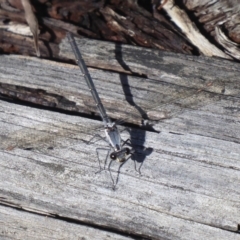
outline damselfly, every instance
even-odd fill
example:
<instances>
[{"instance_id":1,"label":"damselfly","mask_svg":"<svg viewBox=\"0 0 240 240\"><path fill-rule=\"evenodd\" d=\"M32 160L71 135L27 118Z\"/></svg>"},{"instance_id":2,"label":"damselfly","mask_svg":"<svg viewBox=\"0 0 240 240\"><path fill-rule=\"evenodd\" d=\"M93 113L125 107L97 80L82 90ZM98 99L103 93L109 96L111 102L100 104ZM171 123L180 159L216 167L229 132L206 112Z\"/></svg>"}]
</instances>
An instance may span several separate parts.
<instances>
[{"instance_id":1,"label":"damselfly","mask_svg":"<svg viewBox=\"0 0 240 240\"><path fill-rule=\"evenodd\" d=\"M134 149L127 147L125 147L126 144L130 146L131 146L130 140L128 139L124 142L121 138L120 133L117 127L116 122L112 122L108 116L99 96L92 79L87 68L85 63L73 37L71 33L68 33L67 36L70 43L73 51L75 55L76 61L81 70L83 74L90 91L95 102L102 119L104 126L105 133L108 144L109 143L110 148L106 157L107 159L110 151L112 148L112 152L110 154L111 161L109 165L109 169L113 160L116 160L123 163L127 160L134 151ZM100 161L99 158L97 151L98 161Z\"/></svg>"}]
</instances>

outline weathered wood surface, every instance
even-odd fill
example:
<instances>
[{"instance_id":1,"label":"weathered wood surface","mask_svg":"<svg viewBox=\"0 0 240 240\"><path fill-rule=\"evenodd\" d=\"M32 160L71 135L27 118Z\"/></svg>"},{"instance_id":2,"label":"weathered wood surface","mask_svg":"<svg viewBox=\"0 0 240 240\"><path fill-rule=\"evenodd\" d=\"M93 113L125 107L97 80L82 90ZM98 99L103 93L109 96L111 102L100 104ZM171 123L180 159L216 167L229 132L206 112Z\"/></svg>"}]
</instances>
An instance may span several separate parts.
<instances>
[{"instance_id":1,"label":"weathered wood surface","mask_svg":"<svg viewBox=\"0 0 240 240\"><path fill-rule=\"evenodd\" d=\"M130 233L132 237L141 236L149 238L178 239L240 239L239 230L240 193L239 189L240 179L239 120L239 75L238 64L221 60L177 55L146 49L134 48L123 46L115 53L116 45L107 45L82 39L79 43L89 65L100 66L111 64L111 68L121 73L92 69L90 71L104 104L112 118L124 118L131 123L139 123L144 114L156 121L150 121L160 133L131 128L128 132L123 132L123 139L130 137L137 153L121 168L116 191L113 192L111 179L107 170L95 175L98 170L95 147L106 147L106 142L100 141L87 144L101 123L84 117L33 108L0 101L0 127L1 131L0 158L0 202L5 205L20 207L27 211L38 212L48 215L86 223L92 226L106 228L123 233ZM9 96L10 93L17 98L30 102L35 102L41 98L40 104L80 113L97 113L88 90L77 66L34 58L2 55L0 59L0 71L1 93ZM63 43L61 55L66 58L73 58L67 44ZM116 181L118 165L114 163L112 172ZM134 161L130 160L136 160L137 169L141 166L141 176L135 170ZM105 152L101 151L101 163L103 167ZM9 212L9 219L15 214Z\"/></svg>"},{"instance_id":2,"label":"weathered wood surface","mask_svg":"<svg viewBox=\"0 0 240 240\"><path fill-rule=\"evenodd\" d=\"M238 143L225 143L228 150L228 155L221 150L221 141L190 134L178 135L167 132L158 134L146 132L144 146L155 149L150 155L144 157L144 151L138 152L139 159L144 159L141 169L141 177L134 171L134 161L129 161L122 167L116 192L112 190L112 182L107 172L95 173L99 168L94 149L105 146L105 142L99 142L89 145L84 142L91 138L91 134L85 131L85 126L94 127L95 121L78 117L16 105L1 101L1 165L0 197L1 203L48 215L59 216L136 235L140 235L151 238L182 239L240 239L240 236L225 230L237 231L239 220L239 154ZM132 133L132 137L141 143L138 133ZM211 149L201 149L204 144L212 145ZM215 160L217 154L222 158L222 163L217 163L220 159ZM112 176L116 179L117 164Z\"/></svg>"},{"instance_id":3,"label":"weathered wood surface","mask_svg":"<svg viewBox=\"0 0 240 240\"><path fill-rule=\"evenodd\" d=\"M154 129L160 131L166 128L170 131L195 133L206 136L219 138L223 140L239 142L239 131L237 118L239 114L239 102L238 97L240 92L239 77L239 64L222 60L179 55L147 49L143 50L137 47L116 45L93 40L80 39L78 42L88 65L101 68L114 70L119 73L90 69L104 105L109 111L110 116L116 119L122 118L129 122L137 124L141 122L142 117L157 120L167 119L154 124ZM35 89L45 90L47 93L39 93L45 101L43 104L69 110L88 113L97 111L83 78L80 74L78 67L67 64L56 63L44 60L33 58L10 56L3 56L0 60L3 78L1 82ZM69 46L65 40L61 46L60 56L74 59ZM26 89L20 97L19 90L9 89L18 93L20 99L31 98L34 103L34 94L26 94ZM132 75L119 74L121 71Z\"/></svg>"},{"instance_id":4,"label":"weathered wood surface","mask_svg":"<svg viewBox=\"0 0 240 240\"><path fill-rule=\"evenodd\" d=\"M4 206L0 206L0 230L1 228L0 236L1 240L13 239L18 240L33 240L64 239L96 239L100 240L105 239L110 240L108 239L126 240L133 239L130 237L125 237L119 234L114 234L109 231L93 228L89 226L75 223L72 223L57 219L53 218L50 216L39 215Z\"/></svg>"}]
</instances>

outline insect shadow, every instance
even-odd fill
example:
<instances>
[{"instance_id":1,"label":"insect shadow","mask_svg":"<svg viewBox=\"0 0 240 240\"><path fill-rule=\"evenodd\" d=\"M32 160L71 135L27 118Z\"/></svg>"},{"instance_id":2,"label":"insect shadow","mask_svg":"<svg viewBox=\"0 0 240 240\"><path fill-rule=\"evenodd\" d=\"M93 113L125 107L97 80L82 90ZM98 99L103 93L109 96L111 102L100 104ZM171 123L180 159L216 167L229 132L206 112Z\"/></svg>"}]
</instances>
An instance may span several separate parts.
<instances>
[{"instance_id":1,"label":"insect shadow","mask_svg":"<svg viewBox=\"0 0 240 240\"><path fill-rule=\"evenodd\" d=\"M129 133L130 136L128 140L129 144L129 146L133 149L134 149L133 153L128 157L134 161L135 170L141 175L141 170L143 163L147 156L151 154L153 152L153 148L145 148L144 146L146 134L146 131L142 130L139 130L135 128L128 128L124 129ZM134 102L134 100L129 83L127 74L120 74L119 76L125 98L125 100L139 112L142 118L143 119L147 120L149 118L148 117L145 111L138 105ZM124 61L123 59L122 52L122 48L121 44L115 44L115 57L118 62L124 70L130 72L134 75L136 75ZM121 167L128 161L126 161L120 164L117 172L117 176L115 181L112 179L114 186L116 186L119 180L120 171ZM144 128L151 131L155 131L153 127L149 125L148 125ZM109 170L111 174L111 165L110 163ZM138 169L137 167L138 164Z\"/></svg>"}]
</instances>

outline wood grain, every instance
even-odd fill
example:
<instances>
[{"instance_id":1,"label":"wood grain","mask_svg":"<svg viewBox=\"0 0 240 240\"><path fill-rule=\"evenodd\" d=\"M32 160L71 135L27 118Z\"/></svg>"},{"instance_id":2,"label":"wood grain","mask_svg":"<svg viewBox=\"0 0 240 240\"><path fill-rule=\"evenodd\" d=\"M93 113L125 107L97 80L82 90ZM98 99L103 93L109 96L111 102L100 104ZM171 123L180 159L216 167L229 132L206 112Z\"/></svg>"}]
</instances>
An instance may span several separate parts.
<instances>
[{"instance_id":1,"label":"wood grain","mask_svg":"<svg viewBox=\"0 0 240 240\"><path fill-rule=\"evenodd\" d=\"M121 169L116 191L112 191L112 183L107 171L96 174L98 170L98 163L96 159L95 147L106 147L105 142L99 141L92 144L85 143L93 136L88 132L84 131L84 126L93 127L98 125L93 121L78 117L1 102L1 172L1 204L19 207L27 211L36 212L52 216L59 216L89 223L93 225L152 238L189 239L197 239L201 237L226 239L231 238L240 239L235 234L221 229L236 231L239 221L238 211L239 207L239 155L238 144L226 143L229 152L224 154L221 141L192 135L178 135L167 132L159 134L131 130L132 138L136 138L135 145L137 150L136 161L143 160L137 163L137 168L141 166L141 177L134 169L134 161L129 160ZM117 178L118 165L114 164L112 170L113 178ZM147 155L143 148L154 148L153 152ZM105 152L101 151L101 165L103 166ZM146 137L144 143L138 138L142 135ZM123 138L128 137L123 133ZM9 146L15 146L9 150Z\"/></svg>"},{"instance_id":2,"label":"wood grain","mask_svg":"<svg viewBox=\"0 0 240 240\"><path fill-rule=\"evenodd\" d=\"M27 212L20 209L15 209L8 207L0 206L0 215L1 231L0 235L1 239L13 239L20 240L24 239L28 240L37 239L35 240L56 239L109 239L126 240L133 239L130 237L125 237L120 234L115 234L108 231L103 230L99 229L79 223L69 222L47 216L39 215Z\"/></svg>"},{"instance_id":3,"label":"wood grain","mask_svg":"<svg viewBox=\"0 0 240 240\"><path fill-rule=\"evenodd\" d=\"M14 98L30 102L41 100L38 104L47 105L47 109L21 105L5 101L0 101L0 203L11 208L21 208L26 214L30 212L50 216L54 227L58 228L60 220L63 225L59 231L60 237L68 226L68 220L78 224L85 223L93 228L110 229L112 233L130 234L131 238L142 237L153 239L240 239L239 231L240 185L239 171L240 167L239 132L239 75L238 64L209 58L196 58L149 50L132 49L128 46L122 46L122 62L113 59L116 53L112 52L115 46L110 44L108 48L101 42L92 49L87 48L94 42L79 39L86 62L101 66L111 64L116 72L89 68L91 74L109 115L114 119L126 118L128 123L139 123L146 112L153 129L161 130L159 133L142 129L137 126L122 132L122 139L131 139L136 152L121 168L118 175L119 164L114 163L111 167L113 179L118 181L115 192L108 170L95 174L99 169L95 148L107 148L106 142L95 138L89 145L89 140L97 133L104 136L101 126L101 122L87 117L83 113L97 113L83 78L77 66L34 58L2 55L0 59L0 78L2 95L12 94ZM104 166L106 151L100 150L100 166ZM16 213L14 209L8 216L9 222L14 221ZM72 59L66 43L64 56ZM68 111L58 113L55 108ZM130 68L122 67L121 63L125 63ZM6 229L6 225L0 225L1 230ZM3 205L0 211L6 215ZM141 171L141 176L134 168Z\"/></svg>"}]
</instances>

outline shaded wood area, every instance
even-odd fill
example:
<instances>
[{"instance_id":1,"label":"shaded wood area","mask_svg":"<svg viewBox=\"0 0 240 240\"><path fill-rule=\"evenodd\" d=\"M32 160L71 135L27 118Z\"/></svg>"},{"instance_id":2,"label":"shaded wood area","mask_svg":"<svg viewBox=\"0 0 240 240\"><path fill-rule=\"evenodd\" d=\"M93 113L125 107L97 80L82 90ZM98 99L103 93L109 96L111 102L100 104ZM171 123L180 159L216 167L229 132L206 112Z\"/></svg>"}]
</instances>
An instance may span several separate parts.
<instances>
[{"instance_id":1,"label":"shaded wood area","mask_svg":"<svg viewBox=\"0 0 240 240\"><path fill-rule=\"evenodd\" d=\"M32 4L37 19L39 24L36 23L36 30L31 28L35 39L39 38L39 46L42 57L54 58L58 58L58 49L57 45L64 36L67 30L79 36L83 36L94 39L98 39L158 49L180 53L184 53L197 55L216 56L223 58L229 58L240 59L239 42L239 9L237 0L220 0L212 2L195 0L187 1L176 1L172 0L160 1L154 1L116 0L106 1L102 0L96 1L60 1L34 0ZM20 54L35 55L31 38L32 34L27 27L26 22L31 25L31 21L29 21L29 13L24 12L21 1L26 2L30 0L0 0L0 40L1 46L0 51L3 53L16 53ZM38 29L40 36L35 36ZM31 12L32 18L35 18Z\"/></svg>"},{"instance_id":2,"label":"shaded wood area","mask_svg":"<svg viewBox=\"0 0 240 240\"><path fill-rule=\"evenodd\" d=\"M128 43L134 45L190 54L193 50L191 44L178 32L176 27L161 14L155 13L156 19L151 13L134 1L110 1L106 3L103 0L99 1L55 1L51 2L35 1L35 8L38 9L37 13L39 24L39 43L41 56L46 57L52 57L57 58L57 52L54 47L56 43L59 43L64 36L66 31L70 31L75 34L91 38L113 41L120 43ZM32 34L22 30L26 21L24 13L21 6L20 0L9 2L10 5L16 7L11 11L2 2L0 11L1 21L0 27L1 35L0 40L3 53L14 53L34 55L32 46L25 42L26 37ZM152 5L146 4L150 7ZM15 27L13 30L13 24Z\"/></svg>"},{"instance_id":3,"label":"shaded wood area","mask_svg":"<svg viewBox=\"0 0 240 240\"><path fill-rule=\"evenodd\" d=\"M116 191L112 189L113 184L110 174L107 170L96 174L99 169L95 148L106 148L106 143L97 139L89 144L89 140L97 133L104 134L98 129L102 127L99 121L86 118L89 114L98 115L82 75L76 65L55 62L36 58L2 55L0 61L2 96L9 100L17 99L47 106L47 110L18 105L14 103L1 101L1 186L0 200L2 205L47 215L57 228L59 220L72 227L73 222L78 225L86 224L102 231L106 229L123 237L129 234L129 238L166 239L240 239L239 231L239 168L239 107L238 64L221 60L180 55L142 48L111 44L93 40L79 39L77 41L89 65L109 66L116 71L89 69L109 116L114 119L124 118L127 123L138 124L123 132L122 137L131 139L136 152L118 171L119 165L115 162L111 167L112 178L117 184ZM66 59L74 59L65 38L59 46L61 56ZM100 167L108 166L109 160L105 163L106 150L100 150ZM14 208L8 215L9 222L16 217ZM148 121L145 129L138 128L144 121ZM68 112L53 112L54 107ZM45 233L50 235L52 230L49 226ZM120 60L116 57L116 49L121 56Z\"/></svg>"}]
</instances>

